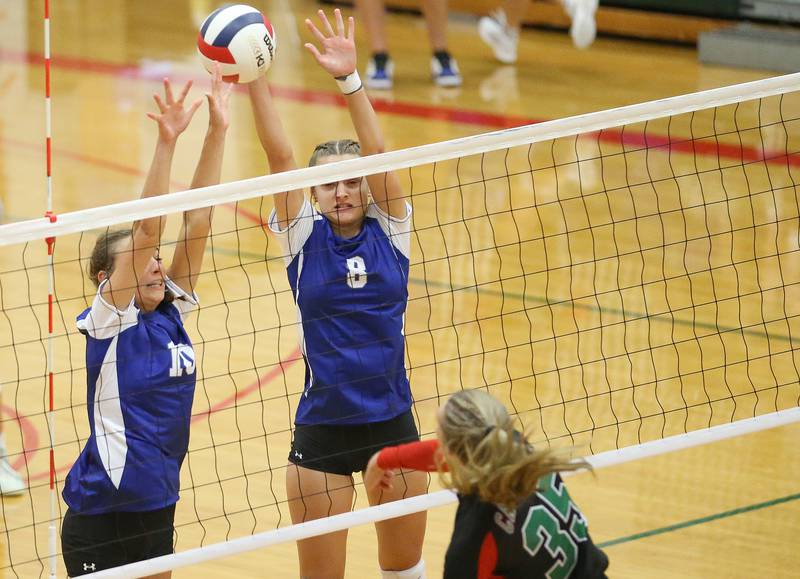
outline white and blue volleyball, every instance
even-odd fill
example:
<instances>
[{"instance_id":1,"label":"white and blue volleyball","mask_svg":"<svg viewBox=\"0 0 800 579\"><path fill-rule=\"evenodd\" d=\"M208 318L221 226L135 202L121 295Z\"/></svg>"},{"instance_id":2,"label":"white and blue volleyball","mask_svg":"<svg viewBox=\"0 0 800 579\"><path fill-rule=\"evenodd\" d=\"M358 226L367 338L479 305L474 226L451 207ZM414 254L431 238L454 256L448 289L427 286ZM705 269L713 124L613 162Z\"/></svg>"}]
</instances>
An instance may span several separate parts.
<instances>
[{"instance_id":1,"label":"white and blue volleyball","mask_svg":"<svg viewBox=\"0 0 800 579\"><path fill-rule=\"evenodd\" d=\"M268 19L259 11L252 7L241 4L225 5L211 13L204 21L200 29L197 44L205 69L213 73L215 62L220 63L221 72L226 82L249 83L265 73L271 65L275 55L276 44L274 31Z\"/></svg>"}]
</instances>

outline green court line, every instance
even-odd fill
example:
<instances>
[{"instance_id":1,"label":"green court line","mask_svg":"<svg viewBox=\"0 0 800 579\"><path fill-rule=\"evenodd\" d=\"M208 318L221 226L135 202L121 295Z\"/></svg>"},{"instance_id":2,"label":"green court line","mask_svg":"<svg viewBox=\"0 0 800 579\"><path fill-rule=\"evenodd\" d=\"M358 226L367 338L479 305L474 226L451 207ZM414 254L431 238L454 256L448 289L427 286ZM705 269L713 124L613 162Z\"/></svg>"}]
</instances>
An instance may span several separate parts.
<instances>
[{"instance_id":1,"label":"green court line","mask_svg":"<svg viewBox=\"0 0 800 579\"><path fill-rule=\"evenodd\" d=\"M525 302L534 302L550 306L561 307L573 306L573 308L619 316L626 320L645 318L659 322L668 323L677 325L702 328L711 330L715 333L737 332L755 337L789 342L792 346L796 345L800 346L800 340L793 340L787 335L771 333L756 330L744 329L732 326L722 326L707 322L695 321L674 317L667 313L649 315L636 311L613 308L604 308L597 306L577 303L569 299L554 301L542 296L534 296L527 294L520 294L513 292L504 292L488 289L479 289L474 286L454 287L447 283L421 279L413 278L409 280L413 284L432 286L453 292L458 291L475 290L484 295L496 297L505 297ZM491 283L503 283L499 281Z\"/></svg>"},{"instance_id":2,"label":"green court line","mask_svg":"<svg viewBox=\"0 0 800 579\"><path fill-rule=\"evenodd\" d=\"M794 494L759 503L754 504L683 522L607 541L598 544L598 547L605 548L675 531L729 517L778 505L800 499L800 493Z\"/></svg>"},{"instance_id":3,"label":"green court line","mask_svg":"<svg viewBox=\"0 0 800 579\"><path fill-rule=\"evenodd\" d=\"M554 301L542 296L537 296L479 288L473 286L455 287L446 282L441 282L410 277L409 282L418 285L430 286L453 292L460 291L477 291L481 294L496 297L505 297L526 303L533 302L549 306L562 307L570 306L579 309L619 316L626 320L646 317L657 322L700 328L711 330L715 333L738 333L764 339L788 342L793 350L795 346L800 347L800 340L794 339L787 335L749 329L743 329L732 326L722 326L707 322L695 321L674 317L667 313L648 315L635 311L613 308L603 308L593 305L576 303L570 300ZM248 259L263 260L265 255L219 247L214 247L214 252L226 255L237 255ZM494 283L503 283L498 280Z\"/></svg>"}]
</instances>

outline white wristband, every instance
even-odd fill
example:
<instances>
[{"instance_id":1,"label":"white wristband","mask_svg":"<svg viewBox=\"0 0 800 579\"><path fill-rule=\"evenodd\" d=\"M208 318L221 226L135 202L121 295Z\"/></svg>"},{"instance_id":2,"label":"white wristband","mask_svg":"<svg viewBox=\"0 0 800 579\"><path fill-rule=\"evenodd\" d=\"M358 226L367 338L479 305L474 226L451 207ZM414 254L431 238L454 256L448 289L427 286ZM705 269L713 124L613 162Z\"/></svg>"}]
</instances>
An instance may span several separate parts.
<instances>
[{"instance_id":1,"label":"white wristband","mask_svg":"<svg viewBox=\"0 0 800 579\"><path fill-rule=\"evenodd\" d=\"M334 77L341 91L345 95L349 95L354 93L361 89L363 85L357 70L346 76L340 77Z\"/></svg>"}]
</instances>

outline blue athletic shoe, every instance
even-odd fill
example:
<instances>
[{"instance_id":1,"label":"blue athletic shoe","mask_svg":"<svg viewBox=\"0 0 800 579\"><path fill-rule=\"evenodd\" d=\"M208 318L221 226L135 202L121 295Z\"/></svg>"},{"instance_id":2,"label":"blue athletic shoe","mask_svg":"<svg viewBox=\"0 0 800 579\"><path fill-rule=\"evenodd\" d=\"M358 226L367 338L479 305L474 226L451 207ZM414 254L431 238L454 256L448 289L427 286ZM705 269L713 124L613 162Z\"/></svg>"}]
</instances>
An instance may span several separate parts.
<instances>
[{"instance_id":1,"label":"blue athletic shoe","mask_svg":"<svg viewBox=\"0 0 800 579\"><path fill-rule=\"evenodd\" d=\"M434 54L431 60L431 72L432 78L437 85L441 87L457 87L462 85L462 78L458 66L455 60L445 50Z\"/></svg>"},{"instance_id":2,"label":"blue athletic shoe","mask_svg":"<svg viewBox=\"0 0 800 579\"><path fill-rule=\"evenodd\" d=\"M376 89L387 90L392 88L394 67L392 60L386 53L380 53L372 56L369 60L367 65L365 85L371 89Z\"/></svg>"}]
</instances>

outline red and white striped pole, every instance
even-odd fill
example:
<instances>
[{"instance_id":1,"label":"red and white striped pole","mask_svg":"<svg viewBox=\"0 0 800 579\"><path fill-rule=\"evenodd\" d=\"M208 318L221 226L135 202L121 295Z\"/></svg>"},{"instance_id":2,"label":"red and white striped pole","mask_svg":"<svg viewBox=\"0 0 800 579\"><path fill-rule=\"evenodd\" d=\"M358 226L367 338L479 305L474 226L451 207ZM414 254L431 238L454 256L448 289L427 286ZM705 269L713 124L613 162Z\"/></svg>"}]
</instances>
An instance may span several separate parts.
<instances>
[{"instance_id":1,"label":"red and white striped pole","mask_svg":"<svg viewBox=\"0 0 800 579\"><path fill-rule=\"evenodd\" d=\"M54 457L55 435L54 410L54 376L53 367L54 363L53 344L54 318L53 313L54 291L54 253L55 237L46 238L48 257L48 331L47 368L49 399L48 415L50 474L50 521L48 531L48 542L49 576L54 579L56 575L57 556L58 518L58 501L55 484L55 462ZM50 1L44 0L44 49L45 83L46 141L46 162L47 208L45 216L53 223L57 219L52 210L52 161L51 84L50 25Z\"/></svg>"},{"instance_id":2,"label":"red and white striped pole","mask_svg":"<svg viewBox=\"0 0 800 579\"><path fill-rule=\"evenodd\" d=\"M50 27L49 0L45 0L44 31L44 54L45 76L45 101L46 123L46 169L47 191L47 212L52 211L52 183L51 172L52 166L51 159L52 151L51 144L52 140L51 123L51 82Z\"/></svg>"}]
</instances>

